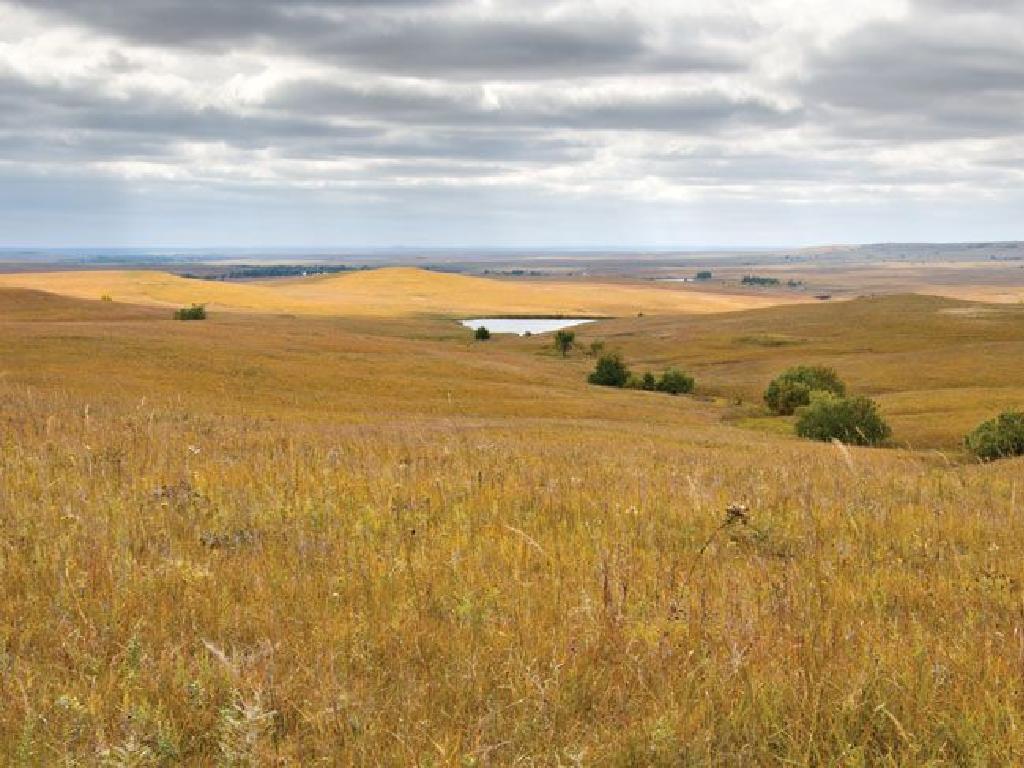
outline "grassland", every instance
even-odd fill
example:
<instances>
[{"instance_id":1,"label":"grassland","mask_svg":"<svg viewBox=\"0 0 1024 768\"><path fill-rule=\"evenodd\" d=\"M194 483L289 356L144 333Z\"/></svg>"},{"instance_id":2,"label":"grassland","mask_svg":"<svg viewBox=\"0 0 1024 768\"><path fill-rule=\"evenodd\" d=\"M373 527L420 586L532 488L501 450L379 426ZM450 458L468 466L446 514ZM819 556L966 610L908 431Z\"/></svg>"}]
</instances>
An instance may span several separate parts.
<instances>
[{"instance_id":1,"label":"grassland","mask_svg":"<svg viewBox=\"0 0 1024 768\"><path fill-rule=\"evenodd\" d=\"M650 318L606 322L584 334L599 333L609 344L621 346L636 367L659 369L673 364L693 372L706 393L742 400L745 406L734 409L733 418L755 415L766 382L786 367L808 361L834 366L855 391L877 398L894 429L894 441L909 448L957 450L964 434L992 413L1024 403L1024 306L979 304L928 296L895 295L823 305L793 306L686 319Z\"/></svg>"},{"instance_id":2,"label":"grassland","mask_svg":"<svg viewBox=\"0 0 1024 768\"><path fill-rule=\"evenodd\" d=\"M784 283L790 280L801 281L808 294L824 293L843 298L877 294L914 293L962 300L1002 304L1019 304L1024 301L1024 265L1018 260L997 260L959 255L947 258L938 257L901 259L891 256L885 260L857 258L853 253L839 260L825 255L821 258L806 254L787 263L759 263L755 260L748 264L714 266L714 284L725 290L738 286L743 276L753 274L774 277Z\"/></svg>"},{"instance_id":3,"label":"grassland","mask_svg":"<svg viewBox=\"0 0 1024 768\"><path fill-rule=\"evenodd\" d=\"M224 310L322 315L367 316L526 314L549 314L619 316L641 313L710 313L805 301L800 296L716 292L621 281L612 285L598 282L511 281L432 272L413 268L389 268L336 275L245 283L211 282L187 279L159 271L86 271L0 274L0 286L36 289L78 298L97 299L104 295L128 303L169 306L199 302Z\"/></svg>"},{"instance_id":4,"label":"grassland","mask_svg":"<svg viewBox=\"0 0 1024 768\"><path fill-rule=\"evenodd\" d=\"M603 338L637 367L682 364L699 378L700 398L590 388L582 382L591 358L557 356L541 338L471 342L469 332L442 316L293 317L216 312L204 323L175 323L165 309L0 289L0 764L15 765L668 765L1012 765L1021 762L1024 658L1024 527L1019 460L979 466L952 452L962 423L1018 398L1024 327L1020 311L916 296L717 314L620 318L585 327L583 341ZM806 443L743 425L758 416L753 402L769 375L795 360L835 364L852 389L878 396L905 449L861 450ZM751 524L723 525L731 502L748 504Z\"/></svg>"}]
</instances>

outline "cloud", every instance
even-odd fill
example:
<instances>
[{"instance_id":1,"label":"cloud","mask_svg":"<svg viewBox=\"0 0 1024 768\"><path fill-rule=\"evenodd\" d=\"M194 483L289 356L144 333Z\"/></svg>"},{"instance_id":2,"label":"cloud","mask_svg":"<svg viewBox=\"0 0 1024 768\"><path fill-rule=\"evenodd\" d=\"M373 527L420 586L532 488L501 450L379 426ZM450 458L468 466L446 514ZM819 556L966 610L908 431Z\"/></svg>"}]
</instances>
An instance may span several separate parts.
<instances>
[{"instance_id":1,"label":"cloud","mask_svg":"<svg viewBox=\"0 0 1024 768\"><path fill-rule=\"evenodd\" d=\"M699 133L737 123L749 125L780 124L793 121L796 111L757 98L736 96L720 90L651 89L646 93L637 93L635 88L616 86L577 91L567 88L516 90L505 94L499 89L457 87L445 90L385 86L355 87L319 79L280 83L267 97L265 105L281 110L369 120L394 120L421 125L452 125L491 127L495 129L525 127L553 129L568 128L584 131L615 130L671 131L680 134Z\"/></svg>"},{"instance_id":2,"label":"cloud","mask_svg":"<svg viewBox=\"0 0 1024 768\"><path fill-rule=\"evenodd\" d=\"M673 51L658 51L649 43L647 28L629 12L601 12L593 6L544 13L526 1L484 14L473 2L336 0L293 3L280 0L212 0L198 9L191 3L169 0L139 3L125 0L98 3L87 0L42 0L33 4L35 8L140 42L185 48L224 48L250 44L368 70L418 76L441 75L452 78L507 77L515 78L651 71L711 71L737 69L743 63L735 53L692 36Z\"/></svg>"},{"instance_id":3,"label":"cloud","mask_svg":"<svg viewBox=\"0 0 1024 768\"><path fill-rule=\"evenodd\" d=\"M32 215L19 203L17 221L74 221L65 237L88 230L83 210L140 218L123 231L163 241L179 232L219 239L233 225L196 212L248 206L255 219L279 222L272 237L343 239L357 230L363 240L397 243L403 234L429 240L498 234L513 243L542 228L557 240L633 237L638 243L680 236L700 245L749 237L780 238L779 222L817 220L836 229L826 240L881 239L862 218L891 233L901 211L920 218L940 200L976 213L956 219L1011 229L1012 202L1020 200L1024 111L1024 0L866 0L853 6L833 0L765 0L756 4L709 4L695 0L214 0L201 4L176 0L88 2L84 0L0 1L0 197L13 207L18 184L30 192ZM317 227L302 227L301 211L316 212ZM75 188L103 190L92 201ZM814 227L803 227L793 237L804 240Z\"/></svg>"},{"instance_id":4,"label":"cloud","mask_svg":"<svg viewBox=\"0 0 1024 768\"><path fill-rule=\"evenodd\" d=\"M1017 2L974 4L943 0L944 12L935 12L934 7L915 6L909 18L868 24L843 38L811 60L805 92L807 102L836 110L837 130L892 140L927 139L1020 135L1024 128L1024 5Z\"/></svg>"},{"instance_id":5,"label":"cloud","mask_svg":"<svg viewBox=\"0 0 1024 768\"><path fill-rule=\"evenodd\" d=\"M242 40L284 32L290 35L299 35L316 29L317 12L356 9L418 7L443 4L429 0L316 0L300 3L291 3L280 0L206 0L200 6L181 0L110 0L103 2L88 0L33 0L31 8L50 12L56 16L133 39L163 45L194 47Z\"/></svg>"}]
</instances>

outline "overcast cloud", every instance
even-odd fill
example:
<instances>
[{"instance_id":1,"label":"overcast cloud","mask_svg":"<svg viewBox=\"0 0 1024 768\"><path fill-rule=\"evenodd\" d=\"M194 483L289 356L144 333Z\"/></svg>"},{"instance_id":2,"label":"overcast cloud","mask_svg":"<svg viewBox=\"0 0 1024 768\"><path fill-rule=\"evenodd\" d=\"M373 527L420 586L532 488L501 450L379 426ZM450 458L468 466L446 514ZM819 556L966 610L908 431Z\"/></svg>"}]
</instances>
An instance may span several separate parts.
<instances>
[{"instance_id":1,"label":"overcast cloud","mask_svg":"<svg viewBox=\"0 0 1024 768\"><path fill-rule=\"evenodd\" d=\"M761 0L757 3L668 0L195 0L0 0L0 245L348 246L371 245L730 246L909 240L1024 239L1024 3L1020 0Z\"/></svg>"}]
</instances>

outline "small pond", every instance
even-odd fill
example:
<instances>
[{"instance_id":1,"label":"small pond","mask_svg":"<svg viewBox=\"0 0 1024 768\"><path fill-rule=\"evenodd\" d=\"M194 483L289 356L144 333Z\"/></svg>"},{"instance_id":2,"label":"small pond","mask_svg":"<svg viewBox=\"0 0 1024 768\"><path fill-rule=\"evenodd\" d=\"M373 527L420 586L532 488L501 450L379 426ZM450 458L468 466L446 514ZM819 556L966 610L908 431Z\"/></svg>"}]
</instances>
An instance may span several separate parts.
<instances>
[{"instance_id":1,"label":"small pond","mask_svg":"<svg viewBox=\"0 0 1024 768\"><path fill-rule=\"evenodd\" d=\"M594 319L568 318L532 317L534 318L480 318L461 320L461 324L468 328L475 329L481 326L485 327L492 333L500 334L507 333L522 335L527 333L534 334L546 333L591 322Z\"/></svg>"}]
</instances>

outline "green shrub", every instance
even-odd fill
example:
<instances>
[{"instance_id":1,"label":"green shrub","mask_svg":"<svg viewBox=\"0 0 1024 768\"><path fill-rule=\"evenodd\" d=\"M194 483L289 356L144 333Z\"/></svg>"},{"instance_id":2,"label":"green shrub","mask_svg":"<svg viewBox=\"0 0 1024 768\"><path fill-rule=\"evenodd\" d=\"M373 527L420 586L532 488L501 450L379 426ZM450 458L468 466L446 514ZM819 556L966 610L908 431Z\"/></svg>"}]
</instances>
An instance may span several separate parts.
<instances>
[{"instance_id":1,"label":"green shrub","mask_svg":"<svg viewBox=\"0 0 1024 768\"><path fill-rule=\"evenodd\" d=\"M834 369L822 366L797 366L787 370L770 383L764 395L765 401L772 412L779 415L790 415L798 408L810 404L811 393L817 391L828 392L840 397L845 396L845 386Z\"/></svg>"},{"instance_id":2,"label":"green shrub","mask_svg":"<svg viewBox=\"0 0 1024 768\"><path fill-rule=\"evenodd\" d=\"M491 333L485 326L481 326L476 328L474 332L474 339L482 341L489 340L491 337Z\"/></svg>"},{"instance_id":3,"label":"green shrub","mask_svg":"<svg viewBox=\"0 0 1024 768\"><path fill-rule=\"evenodd\" d=\"M965 445L974 455L983 460L989 460L1024 455L1024 413L1017 411L1008 411L1000 414L995 418L985 421L965 438Z\"/></svg>"},{"instance_id":4,"label":"green shrub","mask_svg":"<svg viewBox=\"0 0 1024 768\"><path fill-rule=\"evenodd\" d=\"M795 428L798 435L805 438L822 441L838 440L844 443L858 445L877 445L890 437L891 430L878 413L876 404L871 399L861 396L849 398L837 396L829 392L816 391L812 394L810 404L801 409Z\"/></svg>"},{"instance_id":5,"label":"green shrub","mask_svg":"<svg viewBox=\"0 0 1024 768\"><path fill-rule=\"evenodd\" d=\"M772 412L779 415L791 415L799 408L810 404L812 390L808 385L800 381L792 380L772 381L765 395L765 401Z\"/></svg>"},{"instance_id":6,"label":"green shrub","mask_svg":"<svg viewBox=\"0 0 1024 768\"><path fill-rule=\"evenodd\" d=\"M696 273L695 279L700 281L712 279L713 275L711 271L703 270Z\"/></svg>"},{"instance_id":7,"label":"green shrub","mask_svg":"<svg viewBox=\"0 0 1024 768\"><path fill-rule=\"evenodd\" d=\"M695 382L692 377L675 368L670 368L665 371L656 385L658 391L665 392L674 395L686 393L691 393L694 389Z\"/></svg>"},{"instance_id":8,"label":"green shrub","mask_svg":"<svg viewBox=\"0 0 1024 768\"><path fill-rule=\"evenodd\" d=\"M652 391L656 390L656 380L654 374L647 372L642 375L634 373L630 373L624 387L630 389L648 391Z\"/></svg>"},{"instance_id":9,"label":"green shrub","mask_svg":"<svg viewBox=\"0 0 1024 768\"><path fill-rule=\"evenodd\" d=\"M588 382L596 385L616 387L624 387L628 381L630 376L629 370L618 353L609 353L601 356L598 360L594 371L588 377Z\"/></svg>"},{"instance_id":10,"label":"green shrub","mask_svg":"<svg viewBox=\"0 0 1024 768\"><path fill-rule=\"evenodd\" d=\"M204 320L207 316L206 310L204 305L196 304L192 304L191 307L178 309L174 313L174 318L178 320Z\"/></svg>"}]
</instances>

